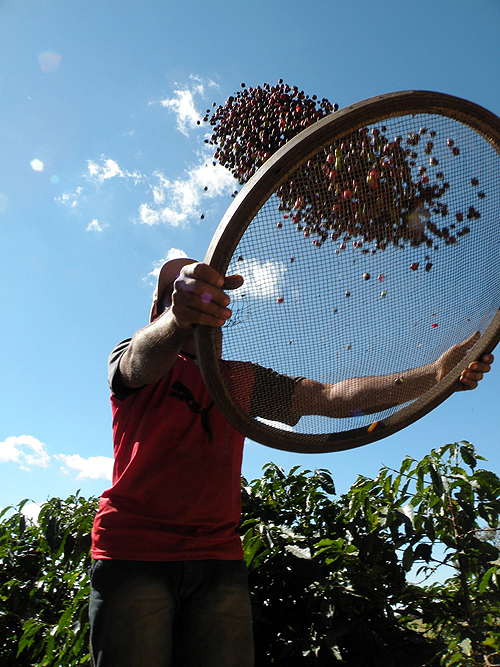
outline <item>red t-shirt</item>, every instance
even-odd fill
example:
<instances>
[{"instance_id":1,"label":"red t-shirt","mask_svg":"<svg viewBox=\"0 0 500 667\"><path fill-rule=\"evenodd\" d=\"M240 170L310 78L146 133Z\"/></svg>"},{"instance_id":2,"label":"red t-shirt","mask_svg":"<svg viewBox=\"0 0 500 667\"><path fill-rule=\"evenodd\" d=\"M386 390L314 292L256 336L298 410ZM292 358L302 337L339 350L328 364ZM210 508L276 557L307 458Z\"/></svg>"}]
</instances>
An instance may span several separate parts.
<instances>
[{"instance_id":1,"label":"red t-shirt","mask_svg":"<svg viewBox=\"0 0 500 667\"><path fill-rule=\"evenodd\" d=\"M102 496L92 532L92 558L97 559L112 559L158 561L214 559L230 560L243 558L241 541L237 532L241 511L241 464L244 438L230 426L212 402L195 361L181 354L171 371L158 382L144 387L122 398L111 395L115 460L112 485Z\"/></svg>"}]
</instances>

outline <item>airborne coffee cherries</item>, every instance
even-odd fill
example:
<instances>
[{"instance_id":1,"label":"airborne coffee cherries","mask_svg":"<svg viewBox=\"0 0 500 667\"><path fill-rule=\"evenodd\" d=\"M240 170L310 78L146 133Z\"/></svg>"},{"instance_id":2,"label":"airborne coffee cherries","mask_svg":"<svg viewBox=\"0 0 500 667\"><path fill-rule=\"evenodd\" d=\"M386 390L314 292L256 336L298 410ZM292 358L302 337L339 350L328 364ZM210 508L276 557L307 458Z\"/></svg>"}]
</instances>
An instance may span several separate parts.
<instances>
[{"instance_id":1,"label":"airborne coffee cherries","mask_svg":"<svg viewBox=\"0 0 500 667\"><path fill-rule=\"evenodd\" d=\"M442 171L437 171L443 146L454 159L460 159L460 150L452 137L440 137L436 131L425 127L406 129L405 134L390 138L386 126L365 127L317 153L298 169L276 192L284 219L275 226L279 229L285 221L292 223L305 238L319 248L329 239L340 242L339 249L345 248L345 241L355 238L353 246L365 252L383 250L390 244L397 247L426 245L437 249L437 243L453 244L471 229L464 222L480 218L480 212L471 204L465 214L462 210L450 211L450 182ZM337 111L338 105L306 95L303 91L280 80L274 87L267 84L253 88L245 86L212 112L208 110L203 120L214 128L209 143L215 146L214 158L231 171L243 185L271 155L299 132L318 120ZM470 182L474 188L479 185L478 178L472 177ZM476 192L479 198L485 198L485 192ZM433 265L428 262L426 272Z\"/></svg>"}]
</instances>

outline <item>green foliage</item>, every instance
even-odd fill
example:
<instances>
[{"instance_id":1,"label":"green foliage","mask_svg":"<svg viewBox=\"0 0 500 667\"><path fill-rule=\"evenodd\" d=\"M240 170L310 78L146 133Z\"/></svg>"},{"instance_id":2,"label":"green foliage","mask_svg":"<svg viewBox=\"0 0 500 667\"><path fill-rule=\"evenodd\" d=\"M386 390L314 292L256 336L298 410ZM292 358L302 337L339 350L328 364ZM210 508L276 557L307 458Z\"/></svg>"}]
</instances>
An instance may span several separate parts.
<instances>
[{"instance_id":1,"label":"green foliage","mask_svg":"<svg viewBox=\"0 0 500 667\"><path fill-rule=\"evenodd\" d=\"M287 477L278 466L269 465L262 478L245 486L243 540L254 602L254 621L256 629L256 665L321 665L343 664L361 667L371 665L421 667L441 646L424 638L400 619L395 609L406 588L405 574L391 541L382 533L374 530L364 516L349 516L348 500L332 501L333 482L325 470L299 472L295 467Z\"/></svg>"},{"instance_id":2,"label":"green foliage","mask_svg":"<svg viewBox=\"0 0 500 667\"><path fill-rule=\"evenodd\" d=\"M398 550L405 570L413 569L426 580L444 567L450 568L451 575L443 584L411 585L400 601L399 612L409 620L420 621L428 636L444 641L446 647L440 655L440 665L500 665L500 564L498 547L484 538L484 533L498 534L500 512L500 479L492 472L477 468L478 461L484 461L468 442L447 444L417 462L408 456L398 472L383 467L375 481L359 479L350 491L350 511L353 516L361 516L369 520L374 531L386 534ZM369 499L365 494L369 486Z\"/></svg>"},{"instance_id":3,"label":"green foliage","mask_svg":"<svg viewBox=\"0 0 500 667\"><path fill-rule=\"evenodd\" d=\"M243 502L242 539L252 590L256 644L256 666L317 666L341 664L347 667L492 667L500 665L500 556L498 546L500 507L500 480L495 474L477 466L483 460L469 443L461 442L434 450L419 462L407 456L398 471L383 467L375 479L360 477L345 496L336 499L333 478L327 470L305 471L296 466L287 474L277 465L267 464L260 479L242 482ZM55 498L44 504L36 523L28 521L22 511L26 501L15 508L7 508L0 516L0 664L4 667L75 667L88 664L89 536L98 501L76 496L63 500Z\"/></svg>"},{"instance_id":4,"label":"green foliage","mask_svg":"<svg viewBox=\"0 0 500 667\"><path fill-rule=\"evenodd\" d=\"M54 498L43 505L36 522L28 520L22 511L28 501L23 501L17 508L9 507L3 510L0 531L0 663L3 667L74 667L89 664L88 647L88 614L90 550L90 532L97 505L96 499L85 500L77 494L65 500Z\"/></svg>"},{"instance_id":5,"label":"green foliage","mask_svg":"<svg viewBox=\"0 0 500 667\"><path fill-rule=\"evenodd\" d=\"M493 539L483 539L498 533L500 510L500 479L493 473L476 467L481 459L469 443L461 442L434 450L419 463L407 456L398 472L384 467L374 480L360 477L341 500L332 499L333 483L328 471L302 471L295 467L287 476L279 466L268 465L262 478L244 486L244 518L242 535L254 599L258 665L296 665L403 666L500 665L500 557ZM431 578L444 571L451 575L442 583L431 583Z\"/></svg>"}]
</instances>

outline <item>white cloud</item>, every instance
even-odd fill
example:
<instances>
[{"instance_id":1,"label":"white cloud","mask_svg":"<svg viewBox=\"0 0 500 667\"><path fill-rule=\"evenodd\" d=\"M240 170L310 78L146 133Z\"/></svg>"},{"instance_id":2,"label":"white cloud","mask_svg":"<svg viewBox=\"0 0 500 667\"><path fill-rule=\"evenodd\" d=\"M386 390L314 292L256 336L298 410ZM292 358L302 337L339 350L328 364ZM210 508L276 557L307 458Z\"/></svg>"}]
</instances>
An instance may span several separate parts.
<instances>
[{"instance_id":1,"label":"white cloud","mask_svg":"<svg viewBox=\"0 0 500 667\"><path fill-rule=\"evenodd\" d=\"M211 155L205 157L204 163L192 169L188 174L188 182L193 186L199 188L203 188L207 187L206 194L210 199L233 191L236 183L235 179L229 171L218 163L214 165L211 161Z\"/></svg>"},{"instance_id":2,"label":"white cloud","mask_svg":"<svg viewBox=\"0 0 500 667\"><path fill-rule=\"evenodd\" d=\"M153 175L158 181L156 185L151 185L151 191L153 195L153 200L155 204L160 204L164 203L165 199L166 192L170 186L170 181L160 172L155 172Z\"/></svg>"},{"instance_id":3,"label":"white cloud","mask_svg":"<svg viewBox=\"0 0 500 667\"><path fill-rule=\"evenodd\" d=\"M156 287L158 276L162 266L167 262L173 259L188 257L188 256L183 250L175 248L171 248L167 253L165 257L155 262L154 263L154 267L152 271L148 273L144 280L147 283L155 287Z\"/></svg>"},{"instance_id":4,"label":"white cloud","mask_svg":"<svg viewBox=\"0 0 500 667\"><path fill-rule=\"evenodd\" d=\"M79 209L84 216L93 198L103 187L109 192L119 182L141 186L136 221L149 226L164 224L174 227L181 227L199 219L208 212L206 208L207 200L229 195L235 191L236 182L230 172L218 163L214 164L210 145L202 142L208 135L206 129L200 128L195 138L198 162L180 176L172 179L160 171L143 174L139 170L122 166L116 159L103 155L97 159L87 159L87 170L82 176L88 184L84 187L80 186L73 192L64 192L54 200L71 208L83 207ZM191 75L185 85L177 86L172 96L161 100L160 104L176 116L177 128L186 135L191 128L197 127L203 113L198 112L198 107L205 109L207 104L207 91L218 87L214 81ZM92 222L86 226L87 231L102 231L103 227L91 211L87 218ZM94 196L89 194L89 184L95 187Z\"/></svg>"},{"instance_id":5,"label":"white cloud","mask_svg":"<svg viewBox=\"0 0 500 667\"><path fill-rule=\"evenodd\" d=\"M46 468L49 464L50 458L46 450L46 445L33 436L26 435L8 437L0 443L0 463L4 463L11 462L18 463L22 470L29 470L31 466L41 467Z\"/></svg>"},{"instance_id":6,"label":"white cloud","mask_svg":"<svg viewBox=\"0 0 500 667\"><path fill-rule=\"evenodd\" d=\"M282 262L274 262L268 261L263 263L251 258L245 258L244 264L238 267L238 271L244 278L244 285L239 289L244 291L246 295L256 298L264 298L275 297L279 295L280 287L283 283L284 278L287 268ZM234 292L237 294L238 290Z\"/></svg>"},{"instance_id":7,"label":"white cloud","mask_svg":"<svg viewBox=\"0 0 500 667\"><path fill-rule=\"evenodd\" d=\"M101 155L100 161L87 160L87 170L82 176L86 181L91 183L98 189L111 180L119 179L125 182L130 181L135 185L150 180L137 170L130 170L120 167L116 160ZM89 199L88 188L79 185L74 192L63 192L59 197L55 197L55 201L71 208L76 208ZM94 217L91 222L86 228L87 231L102 231L102 228Z\"/></svg>"},{"instance_id":8,"label":"white cloud","mask_svg":"<svg viewBox=\"0 0 500 667\"><path fill-rule=\"evenodd\" d=\"M161 261L161 265L173 259L182 258L187 257L187 255L183 250L175 248L171 248L167 253L164 259L162 260Z\"/></svg>"},{"instance_id":9,"label":"white cloud","mask_svg":"<svg viewBox=\"0 0 500 667\"><path fill-rule=\"evenodd\" d=\"M150 188L152 195L152 201L148 203L142 203L139 208L139 222L150 226L162 223L176 227L187 224L195 218L199 219L203 200L231 194L234 190L236 181L230 172L219 164L213 165L210 157L202 155L202 162L188 170L183 177L171 181L160 172L156 172L152 175L156 181Z\"/></svg>"},{"instance_id":10,"label":"white cloud","mask_svg":"<svg viewBox=\"0 0 500 667\"><path fill-rule=\"evenodd\" d=\"M139 220L141 224L145 224L151 226L162 223L169 224L173 227L181 226L182 224L187 222L188 216L184 213L167 206L160 208L154 208L144 202L139 208Z\"/></svg>"},{"instance_id":11,"label":"white cloud","mask_svg":"<svg viewBox=\"0 0 500 667\"><path fill-rule=\"evenodd\" d=\"M195 128L201 124L201 120L205 114L205 111L199 112L197 106L197 99L205 107L207 103L206 88L218 88L218 86L213 80L204 78L196 75L191 75L187 84L178 87L174 92L173 96L160 100L160 104L165 108L175 114L176 118L176 124L179 131L187 137L189 134L189 130Z\"/></svg>"},{"instance_id":12,"label":"white cloud","mask_svg":"<svg viewBox=\"0 0 500 667\"><path fill-rule=\"evenodd\" d=\"M64 466L61 467L61 471L67 474L72 470L78 471L77 479L106 479L111 480L112 476L113 463L113 459L109 457L99 456L92 456L88 458L84 458L78 454L72 455L59 454L54 456L55 459L64 463Z\"/></svg>"},{"instance_id":13,"label":"white cloud","mask_svg":"<svg viewBox=\"0 0 500 667\"><path fill-rule=\"evenodd\" d=\"M89 224L86 229L88 231L93 231L102 232L103 230L97 219L93 219Z\"/></svg>"},{"instance_id":14,"label":"white cloud","mask_svg":"<svg viewBox=\"0 0 500 667\"><path fill-rule=\"evenodd\" d=\"M101 456L90 457L86 459L79 455L58 454L51 456L47 453L46 445L35 437L28 435L8 436L4 441L0 442L0 463L17 463L22 470L28 471L33 467L48 468L52 460L60 461L65 464L60 470L68 475L72 469L78 471L77 479L112 479L113 458Z\"/></svg>"},{"instance_id":15,"label":"white cloud","mask_svg":"<svg viewBox=\"0 0 500 667\"><path fill-rule=\"evenodd\" d=\"M29 163L34 171L36 171L40 172L44 170L44 163L40 160L36 158Z\"/></svg>"},{"instance_id":16,"label":"white cloud","mask_svg":"<svg viewBox=\"0 0 500 667\"><path fill-rule=\"evenodd\" d=\"M34 503L28 503L23 506L21 511L24 516L28 519L34 524L38 524L38 517L40 512L42 508L41 504L32 502Z\"/></svg>"},{"instance_id":17,"label":"white cloud","mask_svg":"<svg viewBox=\"0 0 500 667\"><path fill-rule=\"evenodd\" d=\"M144 179L142 175L138 170L130 171L121 168L115 160L101 156L101 163L99 164L92 160L87 160L87 168L88 172L86 175L86 179L93 181L99 185L101 185L107 180L118 177L119 178L132 179L136 184Z\"/></svg>"},{"instance_id":18,"label":"white cloud","mask_svg":"<svg viewBox=\"0 0 500 667\"><path fill-rule=\"evenodd\" d=\"M234 192L236 181L229 171L216 162L214 166L210 153L205 148L205 154L200 154L200 162L185 172L183 176L172 180L159 171L155 171L150 177L139 172L122 169L115 160L102 156L100 163L88 159L88 168L84 178L100 188L117 178L126 181L133 181L134 185L142 184L148 187L149 200L143 201L138 208L138 222L149 226L164 224L174 227L181 227L199 219L205 211L205 202L221 196L228 196ZM74 192L65 192L54 200L74 209L88 196L80 185ZM103 229L97 218L93 218L86 228L87 231L102 231Z\"/></svg>"},{"instance_id":19,"label":"white cloud","mask_svg":"<svg viewBox=\"0 0 500 667\"><path fill-rule=\"evenodd\" d=\"M62 193L60 197L56 197L55 201L63 204L73 208L77 207L80 199L82 197L83 189L80 185L74 193Z\"/></svg>"},{"instance_id":20,"label":"white cloud","mask_svg":"<svg viewBox=\"0 0 500 667\"><path fill-rule=\"evenodd\" d=\"M196 127L201 118L201 114L197 110L194 101L194 96L192 91L188 89L174 91L174 97L161 100L161 105L175 113L177 118L177 126L180 132L188 136L188 129Z\"/></svg>"}]
</instances>

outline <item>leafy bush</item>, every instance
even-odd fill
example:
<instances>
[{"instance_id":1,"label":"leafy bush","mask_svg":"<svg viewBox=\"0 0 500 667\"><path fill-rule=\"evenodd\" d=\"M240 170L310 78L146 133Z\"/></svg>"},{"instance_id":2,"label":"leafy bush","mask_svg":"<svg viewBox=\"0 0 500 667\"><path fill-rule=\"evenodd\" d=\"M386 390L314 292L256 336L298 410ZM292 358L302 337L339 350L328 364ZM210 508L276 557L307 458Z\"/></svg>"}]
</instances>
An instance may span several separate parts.
<instances>
[{"instance_id":1,"label":"leafy bush","mask_svg":"<svg viewBox=\"0 0 500 667\"><path fill-rule=\"evenodd\" d=\"M341 664L350 667L449 667L454 666L491 667L500 665L500 556L498 546L500 506L500 480L494 473L476 466L481 459L469 443L461 442L435 449L419 462L407 456L398 471L383 467L375 479L360 477L345 495L336 500L333 479L327 470L305 471L296 466L287 475L277 464L267 464L260 479L242 482L243 512L241 532L252 592L256 648L256 666L313 666ZM75 667L88 664L89 535L98 500L75 495L65 500L54 498L43 505L37 522L29 521L22 512L27 500L15 508L6 508L0 516L0 664L4 667Z\"/></svg>"},{"instance_id":2,"label":"leafy bush","mask_svg":"<svg viewBox=\"0 0 500 667\"><path fill-rule=\"evenodd\" d=\"M243 542L254 596L257 653L257 665L349 665L353 667L375 666L500 665L500 551L483 536L498 533L500 508L500 480L494 473L476 468L479 457L468 442L445 445L418 462L407 456L398 472L383 467L374 480L361 477L339 501L332 500L333 482L328 470L302 471L295 467L287 476L279 466L268 465L261 480L243 484L244 502ZM424 583L446 566L453 574L443 583ZM420 585L410 582L417 577L425 578Z\"/></svg>"},{"instance_id":3,"label":"leafy bush","mask_svg":"<svg viewBox=\"0 0 500 667\"><path fill-rule=\"evenodd\" d=\"M89 664L88 647L88 614L90 550L90 532L98 501L93 498L86 500L77 494L65 500L54 498L43 505L36 522L28 521L22 511L28 500L21 503L15 511L11 506L3 510L0 528L0 663L3 667L72 667Z\"/></svg>"}]
</instances>

